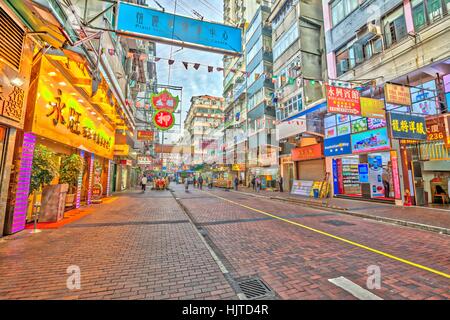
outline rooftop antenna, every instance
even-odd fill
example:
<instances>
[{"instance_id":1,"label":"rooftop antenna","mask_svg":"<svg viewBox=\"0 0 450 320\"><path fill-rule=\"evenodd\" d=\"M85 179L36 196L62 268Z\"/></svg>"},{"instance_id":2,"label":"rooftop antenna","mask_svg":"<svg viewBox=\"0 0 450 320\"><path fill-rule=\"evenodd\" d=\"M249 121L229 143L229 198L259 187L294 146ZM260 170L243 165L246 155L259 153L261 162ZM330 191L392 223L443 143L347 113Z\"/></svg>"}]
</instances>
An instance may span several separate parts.
<instances>
[{"instance_id":1,"label":"rooftop antenna","mask_svg":"<svg viewBox=\"0 0 450 320\"><path fill-rule=\"evenodd\" d=\"M205 18L199 13L195 10L192 10L192 11L196 16L202 20Z\"/></svg>"}]
</instances>

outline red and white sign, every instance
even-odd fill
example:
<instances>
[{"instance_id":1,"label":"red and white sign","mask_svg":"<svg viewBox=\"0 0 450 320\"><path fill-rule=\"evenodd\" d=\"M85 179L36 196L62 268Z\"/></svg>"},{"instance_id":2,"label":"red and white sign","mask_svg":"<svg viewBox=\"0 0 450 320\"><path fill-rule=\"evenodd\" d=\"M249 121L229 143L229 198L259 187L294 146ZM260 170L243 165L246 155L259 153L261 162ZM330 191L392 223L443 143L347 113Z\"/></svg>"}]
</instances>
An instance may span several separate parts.
<instances>
[{"instance_id":1,"label":"red and white sign","mask_svg":"<svg viewBox=\"0 0 450 320\"><path fill-rule=\"evenodd\" d=\"M354 89L350 89L330 86L326 84L326 92L327 100L328 112L335 113L357 115L361 115L360 94L358 90Z\"/></svg>"},{"instance_id":2,"label":"red and white sign","mask_svg":"<svg viewBox=\"0 0 450 320\"><path fill-rule=\"evenodd\" d=\"M145 130L138 130L137 133L137 140L144 141L153 141L154 137L154 133L153 131Z\"/></svg>"},{"instance_id":3,"label":"red and white sign","mask_svg":"<svg viewBox=\"0 0 450 320\"><path fill-rule=\"evenodd\" d=\"M156 112L153 118L154 124L161 130L167 130L171 128L174 124L174 114L170 112L164 111L159 111L157 112Z\"/></svg>"}]
</instances>

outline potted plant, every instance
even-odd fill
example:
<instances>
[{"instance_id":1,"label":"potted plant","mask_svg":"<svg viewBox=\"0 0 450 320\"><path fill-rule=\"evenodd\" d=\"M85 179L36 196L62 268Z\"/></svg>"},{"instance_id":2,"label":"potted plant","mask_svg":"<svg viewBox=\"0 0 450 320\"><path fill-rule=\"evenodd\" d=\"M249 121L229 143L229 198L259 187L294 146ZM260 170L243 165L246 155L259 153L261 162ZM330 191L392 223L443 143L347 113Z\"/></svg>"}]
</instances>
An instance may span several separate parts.
<instances>
[{"instance_id":1,"label":"potted plant","mask_svg":"<svg viewBox=\"0 0 450 320\"><path fill-rule=\"evenodd\" d=\"M32 170L30 184L30 188L29 195L36 191L40 191L44 186L49 184L58 174L58 166L55 153L46 147L40 144L37 144L34 151L32 166Z\"/></svg>"},{"instance_id":2,"label":"potted plant","mask_svg":"<svg viewBox=\"0 0 450 320\"><path fill-rule=\"evenodd\" d=\"M83 171L84 167L84 162L82 156L75 154L69 155L71 156L66 156L62 159L59 174L60 174L59 181L60 184L68 184L68 192L66 198L65 207L73 207L77 188L78 180L80 175Z\"/></svg>"}]
</instances>

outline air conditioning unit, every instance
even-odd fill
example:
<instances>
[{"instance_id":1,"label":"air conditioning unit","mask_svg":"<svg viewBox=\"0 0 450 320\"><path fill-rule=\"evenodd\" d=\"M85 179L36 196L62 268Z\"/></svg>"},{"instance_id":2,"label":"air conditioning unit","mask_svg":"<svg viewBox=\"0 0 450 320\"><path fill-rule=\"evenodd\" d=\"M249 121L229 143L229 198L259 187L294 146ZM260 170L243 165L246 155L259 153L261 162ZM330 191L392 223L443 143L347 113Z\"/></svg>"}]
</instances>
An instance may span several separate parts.
<instances>
[{"instance_id":1,"label":"air conditioning unit","mask_svg":"<svg viewBox=\"0 0 450 320\"><path fill-rule=\"evenodd\" d=\"M362 43L367 41L377 36L381 36L381 28L379 24L377 24L375 20L370 22L369 22L358 30L357 29L356 34L358 42Z\"/></svg>"},{"instance_id":2,"label":"air conditioning unit","mask_svg":"<svg viewBox=\"0 0 450 320\"><path fill-rule=\"evenodd\" d=\"M339 65L341 72L347 72L349 69L348 65L348 61L346 60L341 60L339 63Z\"/></svg>"}]
</instances>

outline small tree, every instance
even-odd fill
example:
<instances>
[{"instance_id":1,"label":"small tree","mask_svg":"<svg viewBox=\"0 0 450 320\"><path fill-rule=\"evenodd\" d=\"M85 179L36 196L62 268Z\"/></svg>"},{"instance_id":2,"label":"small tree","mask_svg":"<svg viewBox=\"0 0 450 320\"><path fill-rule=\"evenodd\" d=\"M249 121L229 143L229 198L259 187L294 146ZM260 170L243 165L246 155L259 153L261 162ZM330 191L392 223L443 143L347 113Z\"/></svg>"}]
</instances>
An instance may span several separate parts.
<instances>
[{"instance_id":1,"label":"small tree","mask_svg":"<svg viewBox=\"0 0 450 320\"><path fill-rule=\"evenodd\" d=\"M61 163L59 174L60 174L59 183L63 184L66 183L69 185L69 190L73 190L77 185L79 176L84 168L84 162L81 156L76 154L72 154L72 155L64 157Z\"/></svg>"},{"instance_id":2,"label":"small tree","mask_svg":"<svg viewBox=\"0 0 450 320\"><path fill-rule=\"evenodd\" d=\"M42 187L49 184L58 174L58 165L56 159L56 154L52 151L46 147L40 144L37 144L34 151L32 167L32 171L30 185L30 189L29 193L31 194L35 191L39 190Z\"/></svg>"}]
</instances>

